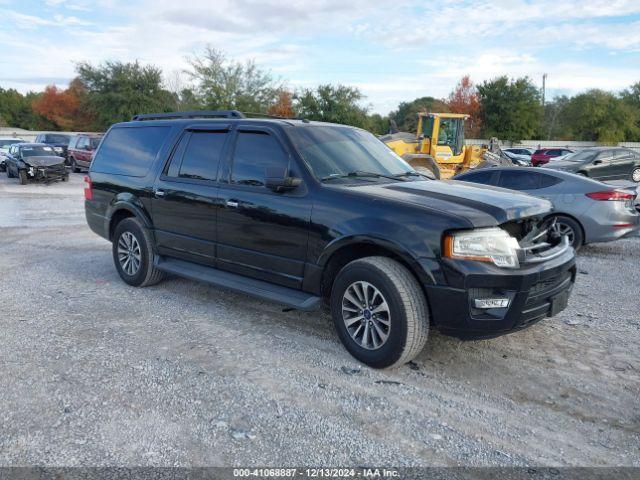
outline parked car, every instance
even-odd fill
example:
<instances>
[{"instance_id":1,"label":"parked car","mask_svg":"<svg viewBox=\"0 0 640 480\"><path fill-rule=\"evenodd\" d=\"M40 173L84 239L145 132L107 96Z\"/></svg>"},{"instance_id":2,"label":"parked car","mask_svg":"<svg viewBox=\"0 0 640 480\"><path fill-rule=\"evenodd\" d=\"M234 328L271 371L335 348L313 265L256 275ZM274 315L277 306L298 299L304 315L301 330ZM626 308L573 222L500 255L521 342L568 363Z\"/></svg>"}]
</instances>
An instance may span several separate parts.
<instances>
[{"instance_id":1,"label":"parked car","mask_svg":"<svg viewBox=\"0 0 640 480\"><path fill-rule=\"evenodd\" d=\"M584 244L599 242L606 242L638 234L640 230L640 216L635 205L636 193L635 188L626 189L609 185L581 176L570 173L548 169L528 168L494 168L466 172L455 177L458 180L511 189L544 198L552 202L554 208L547 218L555 220L554 227L559 234L568 236L573 247L577 250Z\"/></svg>"},{"instance_id":2,"label":"parked car","mask_svg":"<svg viewBox=\"0 0 640 480\"><path fill-rule=\"evenodd\" d=\"M54 148L55 153L61 156L66 159L67 155L68 146L72 136L70 134L58 133L41 133L35 138L35 143L39 143L46 144Z\"/></svg>"},{"instance_id":3,"label":"parked car","mask_svg":"<svg viewBox=\"0 0 640 480\"><path fill-rule=\"evenodd\" d=\"M531 164L529 158L531 157L526 157L522 155L512 153L512 152L503 149L502 152L513 164L513 165L520 166L530 166Z\"/></svg>"},{"instance_id":4,"label":"parked car","mask_svg":"<svg viewBox=\"0 0 640 480\"><path fill-rule=\"evenodd\" d=\"M5 162L5 157L7 156L10 146L16 143L24 142L24 140L17 138L10 137L10 138L0 138L0 172L6 171Z\"/></svg>"},{"instance_id":5,"label":"parked car","mask_svg":"<svg viewBox=\"0 0 640 480\"><path fill-rule=\"evenodd\" d=\"M64 162L64 158L56 155L54 148L46 144L30 143L20 143L11 145L8 155L5 160L7 177L12 178L19 178L21 184L24 185L29 181L37 181L48 183L58 180L64 181L68 181L68 174Z\"/></svg>"},{"instance_id":6,"label":"parked car","mask_svg":"<svg viewBox=\"0 0 640 480\"><path fill-rule=\"evenodd\" d=\"M570 155L559 161L552 162L544 166L550 169L577 173L598 180L607 180L626 179L631 180L636 183L640 183L640 153L627 148L597 147L592 147Z\"/></svg>"},{"instance_id":7,"label":"parked car","mask_svg":"<svg viewBox=\"0 0 640 480\"><path fill-rule=\"evenodd\" d=\"M88 169L93 158L95 151L99 145L103 135L101 134L80 134L72 138L69 144L67 156L68 162L73 172L77 173L84 169Z\"/></svg>"},{"instance_id":8,"label":"parked car","mask_svg":"<svg viewBox=\"0 0 640 480\"><path fill-rule=\"evenodd\" d=\"M573 152L574 151L566 148L543 148L535 151L531 156L531 164L536 167L545 164L549 162L552 158L562 156Z\"/></svg>"},{"instance_id":9,"label":"parked car","mask_svg":"<svg viewBox=\"0 0 640 480\"><path fill-rule=\"evenodd\" d=\"M423 349L430 327L464 338L493 337L526 327L565 308L575 279L575 256L567 240L549 231L544 219L552 212L548 201L508 191L465 183L427 180L373 135L354 127L301 120L247 119L238 111L139 115L131 122L116 124L109 130L95 154L85 188L86 218L91 229L111 242L115 268L124 282L139 287L156 284L169 272L306 310L329 306L339 337L351 355L371 367L382 368L407 363Z\"/></svg>"},{"instance_id":10,"label":"parked car","mask_svg":"<svg viewBox=\"0 0 640 480\"><path fill-rule=\"evenodd\" d=\"M510 158L516 165L521 166L527 166L531 165L531 157L534 152L534 149L526 147L513 147L509 148L503 148L502 152Z\"/></svg>"}]
</instances>

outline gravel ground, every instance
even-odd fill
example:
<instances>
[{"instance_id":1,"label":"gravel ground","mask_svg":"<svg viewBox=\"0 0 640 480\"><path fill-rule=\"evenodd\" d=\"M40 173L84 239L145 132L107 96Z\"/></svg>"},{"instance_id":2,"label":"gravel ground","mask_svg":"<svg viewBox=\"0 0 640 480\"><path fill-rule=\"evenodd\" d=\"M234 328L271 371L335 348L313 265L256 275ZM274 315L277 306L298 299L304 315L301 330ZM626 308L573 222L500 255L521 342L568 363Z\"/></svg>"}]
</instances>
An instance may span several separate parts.
<instances>
[{"instance_id":1,"label":"gravel ground","mask_svg":"<svg viewBox=\"0 0 640 480\"><path fill-rule=\"evenodd\" d=\"M72 175L70 184L24 186L0 177L0 298L2 325L0 332L0 465L106 466L337 465L451 466L524 465L551 466L640 466L640 314L640 238L585 247L579 258L579 277L568 310L523 332L491 340L464 343L433 332L424 351L414 363L392 371L375 371L359 365L342 348L326 314L282 311L282 307L175 277L147 289L132 289L119 280L112 264L109 244L90 232L84 222L81 175Z\"/></svg>"}]
</instances>

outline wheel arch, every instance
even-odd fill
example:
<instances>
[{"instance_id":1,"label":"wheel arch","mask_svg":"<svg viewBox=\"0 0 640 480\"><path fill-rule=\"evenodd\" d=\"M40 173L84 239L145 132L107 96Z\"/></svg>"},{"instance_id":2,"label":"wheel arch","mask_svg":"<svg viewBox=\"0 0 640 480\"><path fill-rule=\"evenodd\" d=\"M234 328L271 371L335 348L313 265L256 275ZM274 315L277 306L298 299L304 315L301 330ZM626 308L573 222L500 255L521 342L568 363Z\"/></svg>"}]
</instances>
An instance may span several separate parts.
<instances>
[{"instance_id":1,"label":"wheel arch","mask_svg":"<svg viewBox=\"0 0 640 480\"><path fill-rule=\"evenodd\" d=\"M110 208L110 212L108 216L108 238L111 242L113 239L113 234L118 224L119 223L126 218L134 217L140 220L146 228L151 229L152 225L150 217L142 207L137 205L136 204L126 200L117 200Z\"/></svg>"},{"instance_id":2,"label":"wheel arch","mask_svg":"<svg viewBox=\"0 0 640 480\"><path fill-rule=\"evenodd\" d=\"M372 256L382 256L394 259L407 268L415 278L426 297L425 284L435 284L434 277L421 266L420 262L408 252L398 245L385 239L355 236L348 238L344 238L332 244L321 256L318 262L321 268L320 287L320 294L327 301L330 295L333 284L337 275L344 266L357 259Z\"/></svg>"}]
</instances>

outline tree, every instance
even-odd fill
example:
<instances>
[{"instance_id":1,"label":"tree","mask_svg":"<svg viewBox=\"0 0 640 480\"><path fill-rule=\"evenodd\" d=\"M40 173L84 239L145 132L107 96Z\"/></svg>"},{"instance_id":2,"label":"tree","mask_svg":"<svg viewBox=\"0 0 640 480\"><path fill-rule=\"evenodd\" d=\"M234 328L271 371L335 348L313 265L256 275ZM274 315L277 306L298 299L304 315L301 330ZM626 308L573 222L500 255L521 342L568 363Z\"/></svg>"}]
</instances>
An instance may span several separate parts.
<instances>
[{"instance_id":1,"label":"tree","mask_svg":"<svg viewBox=\"0 0 640 480\"><path fill-rule=\"evenodd\" d=\"M162 87L162 71L154 66L144 66L136 61L132 63L110 62L95 67L88 63L81 63L77 65L79 80L86 89L86 110L94 115L94 128L101 130L116 122L130 120L132 116L142 113L151 113L172 111L176 103L175 95Z\"/></svg>"},{"instance_id":2,"label":"tree","mask_svg":"<svg viewBox=\"0 0 640 480\"><path fill-rule=\"evenodd\" d=\"M51 129L56 127L32 110L31 103L42 94L30 92L24 95L14 89L7 90L0 88L0 116L7 126L34 130Z\"/></svg>"},{"instance_id":3,"label":"tree","mask_svg":"<svg viewBox=\"0 0 640 480\"><path fill-rule=\"evenodd\" d=\"M250 112L265 113L269 107L278 101L278 97L282 89L280 83L273 79L270 73L262 70L251 60L244 63L228 60L222 52L208 46L202 56L195 56L188 59L191 69L184 72L196 83L195 94L201 104L207 108L214 109L234 109Z\"/></svg>"},{"instance_id":4,"label":"tree","mask_svg":"<svg viewBox=\"0 0 640 480\"><path fill-rule=\"evenodd\" d=\"M387 116L384 117L378 114L372 114L367 117L367 129L373 133L377 135L382 135L388 133L390 124L389 121L389 117Z\"/></svg>"},{"instance_id":5,"label":"tree","mask_svg":"<svg viewBox=\"0 0 640 480\"><path fill-rule=\"evenodd\" d=\"M528 77L511 80L506 76L502 76L490 81L486 81L477 87L482 110L483 131L486 137L497 137L502 140L517 141L532 137L537 130L541 116L540 94L537 88Z\"/></svg>"},{"instance_id":6,"label":"tree","mask_svg":"<svg viewBox=\"0 0 640 480\"><path fill-rule=\"evenodd\" d=\"M34 111L53 124L57 130L85 130L89 128L93 122L91 116L85 111L83 103L86 102L86 90L83 84L78 79L74 79L66 90L62 90L53 85L46 87L44 93L34 100L31 105Z\"/></svg>"},{"instance_id":7,"label":"tree","mask_svg":"<svg viewBox=\"0 0 640 480\"><path fill-rule=\"evenodd\" d=\"M447 104L441 100L436 99L432 97L422 97L409 102L401 102L398 107L398 110L391 112L389 116L395 123L400 131L415 133L417 131L418 113L437 112L449 112L449 108Z\"/></svg>"},{"instance_id":8,"label":"tree","mask_svg":"<svg viewBox=\"0 0 640 480\"><path fill-rule=\"evenodd\" d=\"M291 118L295 117L295 113L293 109L292 96L291 92L283 90L279 92L277 101L273 104L267 109L267 114L275 116L287 118Z\"/></svg>"},{"instance_id":9,"label":"tree","mask_svg":"<svg viewBox=\"0 0 640 480\"><path fill-rule=\"evenodd\" d=\"M638 110L612 93L596 89L593 89L575 96L570 99L560 114L564 126L569 137L575 140L595 141L607 143L615 143L626 140L632 140L637 138L639 133L638 122Z\"/></svg>"},{"instance_id":10,"label":"tree","mask_svg":"<svg viewBox=\"0 0 640 480\"><path fill-rule=\"evenodd\" d=\"M365 98L358 88L340 85L335 86L327 84L319 86L315 89L305 89L295 94L295 109L298 116L313 120L344 124L364 128L368 127L367 107L362 106L361 101Z\"/></svg>"},{"instance_id":11,"label":"tree","mask_svg":"<svg viewBox=\"0 0 640 480\"><path fill-rule=\"evenodd\" d=\"M465 75L458 83L449 96L447 103L449 110L453 113L464 114L468 114L469 116L465 123L465 130L467 138L479 138L481 133L481 107L477 90L471 80L469 75Z\"/></svg>"}]
</instances>

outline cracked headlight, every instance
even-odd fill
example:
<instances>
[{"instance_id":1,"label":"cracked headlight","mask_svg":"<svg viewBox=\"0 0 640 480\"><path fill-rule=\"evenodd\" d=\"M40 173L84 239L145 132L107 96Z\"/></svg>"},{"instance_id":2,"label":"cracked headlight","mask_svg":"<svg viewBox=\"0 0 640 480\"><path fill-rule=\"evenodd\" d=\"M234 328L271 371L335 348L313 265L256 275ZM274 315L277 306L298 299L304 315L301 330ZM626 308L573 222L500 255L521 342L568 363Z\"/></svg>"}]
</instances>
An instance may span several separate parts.
<instances>
[{"instance_id":1,"label":"cracked headlight","mask_svg":"<svg viewBox=\"0 0 640 480\"><path fill-rule=\"evenodd\" d=\"M448 258L489 262L494 263L496 266L510 268L519 268L519 263L517 254L519 245L516 239L500 228L484 228L473 230L456 232L446 235L444 239L444 243L443 256Z\"/></svg>"}]
</instances>

